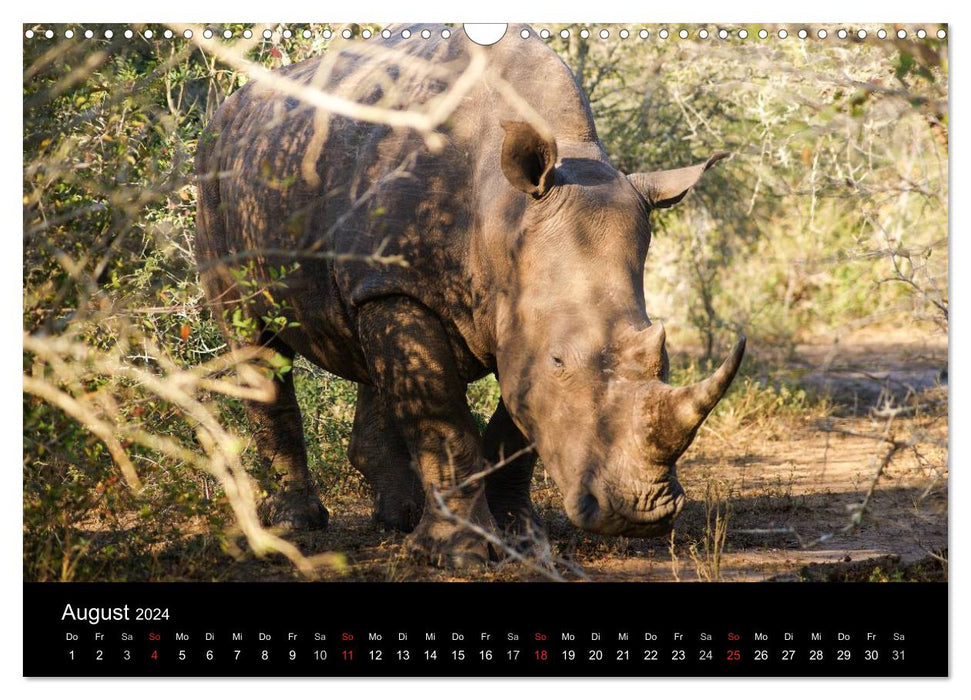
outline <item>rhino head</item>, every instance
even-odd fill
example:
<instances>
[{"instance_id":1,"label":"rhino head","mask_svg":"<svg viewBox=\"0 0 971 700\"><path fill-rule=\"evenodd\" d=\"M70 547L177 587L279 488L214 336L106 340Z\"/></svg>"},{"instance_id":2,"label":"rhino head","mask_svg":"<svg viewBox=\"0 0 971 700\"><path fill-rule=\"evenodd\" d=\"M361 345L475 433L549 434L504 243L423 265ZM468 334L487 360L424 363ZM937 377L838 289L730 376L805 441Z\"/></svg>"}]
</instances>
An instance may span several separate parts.
<instances>
[{"instance_id":1,"label":"rhino head","mask_svg":"<svg viewBox=\"0 0 971 700\"><path fill-rule=\"evenodd\" d=\"M699 165L671 171L624 176L607 163L601 151L573 145L558 159L557 144L523 122L503 122L502 170L518 213L508 258L506 289L496 307L496 361L503 399L515 423L532 441L563 495L567 516L580 528L597 533L631 536L653 536L668 533L686 498L676 476L676 462L731 383L744 355L745 339L741 338L725 362L707 380L679 388L669 385L664 327L649 320L644 303L644 264L650 240L650 211L678 203L711 165L727 154L720 154Z\"/></svg>"}]
</instances>

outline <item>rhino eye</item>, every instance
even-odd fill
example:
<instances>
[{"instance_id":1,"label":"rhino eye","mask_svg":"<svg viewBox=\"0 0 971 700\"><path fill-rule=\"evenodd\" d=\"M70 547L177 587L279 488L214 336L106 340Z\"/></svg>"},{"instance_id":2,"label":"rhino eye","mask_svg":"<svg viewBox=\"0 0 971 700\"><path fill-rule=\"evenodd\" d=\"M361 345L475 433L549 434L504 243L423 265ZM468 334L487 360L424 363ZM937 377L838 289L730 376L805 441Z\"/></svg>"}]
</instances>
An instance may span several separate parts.
<instances>
[{"instance_id":1,"label":"rhino eye","mask_svg":"<svg viewBox=\"0 0 971 700\"><path fill-rule=\"evenodd\" d=\"M564 363L561 357L554 355L550 359L552 364L555 368L560 369L564 367Z\"/></svg>"},{"instance_id":2,"label":"rhino eye","mask_svg":"<svg viewBox=\"0 0 971 700\"><path fill-rule=\"evenodd\" d=\"M597 361L598 363L598 367L601 371L610 372L613 364L613 359L612 355L608 349L604 347L598 355Z\"/></svg>"}]
</instances>

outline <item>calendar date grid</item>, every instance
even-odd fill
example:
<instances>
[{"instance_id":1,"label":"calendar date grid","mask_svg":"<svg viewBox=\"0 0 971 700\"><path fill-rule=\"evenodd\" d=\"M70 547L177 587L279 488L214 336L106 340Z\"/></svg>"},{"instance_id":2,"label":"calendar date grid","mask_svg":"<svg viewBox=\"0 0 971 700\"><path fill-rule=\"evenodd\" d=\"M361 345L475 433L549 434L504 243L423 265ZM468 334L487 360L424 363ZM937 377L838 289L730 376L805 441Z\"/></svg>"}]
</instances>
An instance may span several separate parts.
<instances>
[{"instance_id":1,"label":"calendar date grid","mask_svg":"<svg viewBox=\"0 0 971 700\"><path fill-rule=\"evenodd\" d=\"M696 631L601 631L585 632L537 630L447 631L300 630L248 630L94 632L83 630L65 632L64 653L68 662L119 663L162 668L183 665L311 665L323 672L366 666L442 665L549 666L638 666L649 676L656 667L716 665L726 670L763 664L901 664L907 662L907 634L902 631L847 630L834 633L780 631L776 632Z\"/></svg>"},{"instance_id":2,"label":"calendar date grid","mask_svg":"<svg viewBox=\"0 0 971 700\"><path fill-rule=\"evenodd\" d=\"M471 584L432 586L408 583L295 585L283 584L227 584L25 585L24 671L27 676L633 676L940 676L948 674L946 586L915 584L863 587L748 585L651 586L654 593L664 592L668 606L632 606L648 585ZM903 599L922 601L919 607L896 604Z\"/></svg>"}]
</instances>

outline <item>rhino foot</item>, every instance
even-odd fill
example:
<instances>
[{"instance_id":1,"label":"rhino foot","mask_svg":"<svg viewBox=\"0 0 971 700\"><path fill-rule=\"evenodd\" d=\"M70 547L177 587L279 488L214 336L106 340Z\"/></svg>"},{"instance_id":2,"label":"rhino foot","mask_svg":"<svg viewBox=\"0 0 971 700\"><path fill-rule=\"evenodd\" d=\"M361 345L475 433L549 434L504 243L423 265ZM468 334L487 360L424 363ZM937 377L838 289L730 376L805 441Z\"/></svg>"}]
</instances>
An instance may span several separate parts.
<instances>
[{"instance_id":1,"label":"rhino foot","mask_svg":"<svg viewBox=\"0 0 971 700\"><path fill-rule=\"evenodd\" d=\"M421 503L408 502L404 503L396 503L392 506L385 505L377 507L374 512L373 518L384 530L392 530L409 533L413 531L421 520L423 509Z\"/></svg>"},{"instance_id":2,"label":"rhino foot","mask_svg":"<svg viewBox=\"0 0 971 700\"><path fill-rule=\"evenodd\" d=\"M504 541L513 549L520 554L531 555L547 550L549 546L548 536L544 524L530 503L528 506L514 511L506 511L499 514L494 513L497 522L501 530Z\"/></svg>"},{"instance_id":3,"label":"rhino foot","mask_svg":"<svg viewBox=\"0 0 971 700\"><path fill-rule=\"evenodd\" d=\"M450 518L430 507L426 507L424 515L413 532L406 538L406 550L413 559L441 568L469 569L483 567L498 559L496 551L484 537L470 526L489 532L496 532L496 526L485 504L485 499L480 496L467 519L455 516L454 511Z\"/></svg>"},{"instance_id":4,"label":"rhino foot","mask_svg":"<svg viewBox=\"0 0 971 700\"><path fill-rule=\"evenodd\" d=\"M303 489L284 489L264 500L260 507L260 517L264 524L270 526L281 526L293 530L314 530L326 528L329 520L329 513L314 492Z\"/></svg>"},{"instance_id":5,"label":"rhino foot","mask_svg":"<svg viewBox=\"0 0 971 700\"><path fill-rule=\"evenodd\" d=\"M494 550L487 541L472 533L458 531L443 539L410 535L406 541L406 550L410 558L419 563L447 569L474 569L487 567L490 562L497 559Z\"/></svg>"},{"instance_id":6,"label":"rhino foot","mask_svg":"<svg viewBox=\"0 0 971 700\"><path fill-rule=\"evenodd\" d=\"M497 504L494 499L489 502L490 510L500 531L514 537L528 536L533 533L545 533L545 529L541 520L530 500L521 501L510 504Z\"/></svg>"},{"instance_id":7,"label":"rhino foot","mask_svg":"<svg viewBox=\"0 0 971 700\"><path fill-rule=\"evenodd\" d=\"M403 472L397 481L383 482L376 485L372 483L374 498L373 520L385 529L409 533L416 529L423 516L425 498L421 483L412 472Z\"/></svg>"}]
</instances>

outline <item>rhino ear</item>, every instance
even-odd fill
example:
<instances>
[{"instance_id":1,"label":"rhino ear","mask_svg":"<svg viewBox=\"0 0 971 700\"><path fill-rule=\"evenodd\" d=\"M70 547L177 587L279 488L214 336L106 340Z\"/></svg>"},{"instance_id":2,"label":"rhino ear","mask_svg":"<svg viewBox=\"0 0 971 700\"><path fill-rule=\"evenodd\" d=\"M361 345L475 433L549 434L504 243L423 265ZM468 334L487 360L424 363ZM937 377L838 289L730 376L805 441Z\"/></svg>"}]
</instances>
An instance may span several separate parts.
<instances>
[{"instance_id":1,"label":"rhino ear","mask_svg":"<svg viewBox=\"0 0 971 700\"><path fill-rule=\"evenodd\" d=\"M670 207L680 202L687 193L700 179L703 173L715 163L729 156L729 153L721 152L713 155L705 162L696 165L678 169L646 173L636 173L628 175L628 179L631 183L645 198L653 208L663 208Z\"/></svg>"},{"instance_id":2,"label":"rhino ear","mask_svg":"<svg viewBox=\"0 0 971 700\"><path fill-rule=\"evenodd\" d=\"M501 159L502 172L510 183L519 190L537 198L541 197L549 191L554 183L553 170L557 157L556 141L544 139L529 123L520 121L502 121L501 125L505 132L502 148Z\"/></svg>"}]
</instances>

